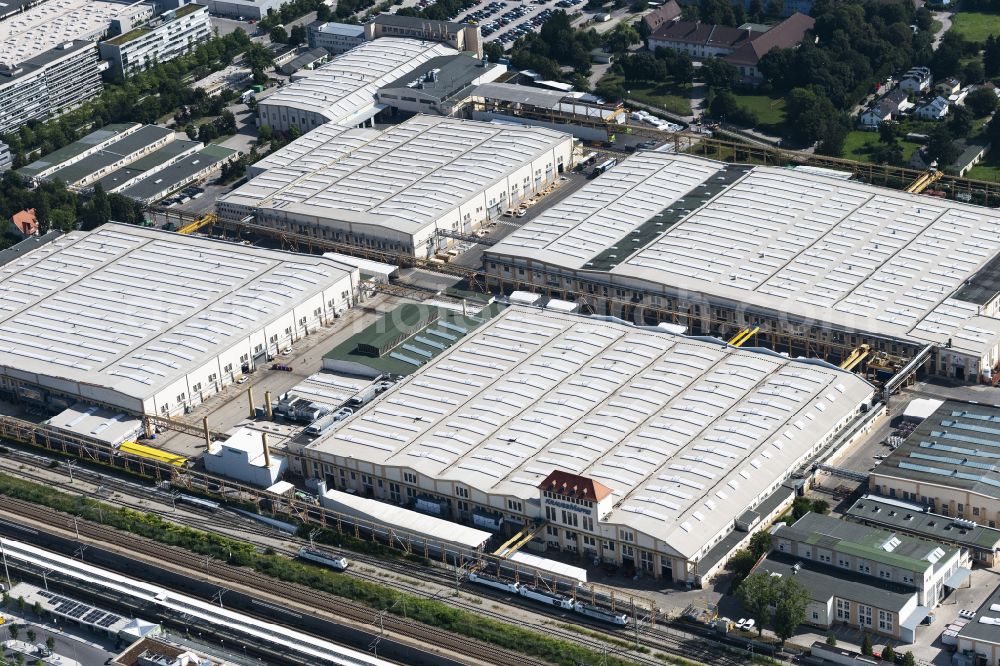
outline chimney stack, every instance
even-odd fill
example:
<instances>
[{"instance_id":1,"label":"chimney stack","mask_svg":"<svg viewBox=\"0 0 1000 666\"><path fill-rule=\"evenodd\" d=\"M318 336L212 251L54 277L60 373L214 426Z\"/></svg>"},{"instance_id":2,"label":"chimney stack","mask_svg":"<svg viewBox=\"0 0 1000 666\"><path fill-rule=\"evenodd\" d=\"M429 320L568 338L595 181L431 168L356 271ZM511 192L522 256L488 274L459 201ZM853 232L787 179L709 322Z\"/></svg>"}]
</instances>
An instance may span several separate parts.
<instances>
[{"instance_id":1,"label":"chimney stack","mask_svg":"<svg viewBox=\"0 0 1000 666\"><path fill-rule=\"evenodd\" d=\"M265 391L265 406L264 406L266 418L269 420L273 420L273 416L271 400L271 395L270 391Z\"/></svg>"},{"instance_id":2,"label":"chimney stack","mask_svg":"<svg viewBox=\"0 0 1000 666\"><path fill-rule=\"evenodd\" d=\"M265 468L270 470L271 466L271 460L268 442L268 438L267 433L261 433L263 451Z\"/></svg>"},{"instance_id":3,"label":"chimney stack","mask_svg":"<svg viewBox=\"0 0 1000 666\"><path fill-rule=\"evenodd\" d=\"M211 436L208 424L208 420L207 416L203 418L203 426L206 449L210 448L211 444Z\"/></svg>"},{"instance_id":4,"label":"chimney stack","mask_svg":"<svg viewBox=\"0 0 1000 666\"><path fill-rule=\"evenodd\" d=\"M254 419L256 415L253 394L252 387L247 389L250 418Z\"/></svg>"}]
</instances>

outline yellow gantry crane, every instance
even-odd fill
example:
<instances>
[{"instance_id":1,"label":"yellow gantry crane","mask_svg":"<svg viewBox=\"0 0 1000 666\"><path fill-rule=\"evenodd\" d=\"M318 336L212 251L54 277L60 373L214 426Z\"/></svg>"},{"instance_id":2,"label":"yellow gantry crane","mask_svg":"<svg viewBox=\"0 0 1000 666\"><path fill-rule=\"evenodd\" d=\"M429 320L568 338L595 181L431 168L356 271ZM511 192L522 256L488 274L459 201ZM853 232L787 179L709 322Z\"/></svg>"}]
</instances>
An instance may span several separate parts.
<instances>
[{"instance_id":1,"label":"yellow gantry crane","mask_svg":"<svg viewBox=\"0 0 1000 666\"><path fill-rule=\"evenodd\" d=\"M843 370L851 371L869 356L871 352L870 346L866 344L862 344L854 350L851 354L840 366Z\"/></svg>"},{"instance_id":2,"label":"yellow gantry crane","mask_svg":"<svg viewBox=\"0 0 1000 666\"><path fill-rule=\"evenodd\" d=\"M943 172L933 168L930 170L926 171L919 176L904 190L909 193L915 193L919 194L932 184L939 180L943 176Z\"/></svg>"},{"instance_id":3,"label":"yellow gantry crane","mask_svg":"<svg viewBox=\"0 0 1000 666\"><path fill-rule=\"evenodd\" d=\"M743 329L739 333L729 340L728 344L736 347L740 347L750 339L754 335L759 332L760 328L761 327L757 326L752 328Z\"/></svg>"},{"instance_id":4,"label":"yellow gantry crane","mask_svg":"<svg viewBox=\"0 0 1000 666\"><path fill-rule=\"evenodd\" d=\"M214 224L217 220L217 216L212 213L207 213L206 215L178 229L177 232L181 234L192 234L207 226Z\"/></svg>"}]
</instances>

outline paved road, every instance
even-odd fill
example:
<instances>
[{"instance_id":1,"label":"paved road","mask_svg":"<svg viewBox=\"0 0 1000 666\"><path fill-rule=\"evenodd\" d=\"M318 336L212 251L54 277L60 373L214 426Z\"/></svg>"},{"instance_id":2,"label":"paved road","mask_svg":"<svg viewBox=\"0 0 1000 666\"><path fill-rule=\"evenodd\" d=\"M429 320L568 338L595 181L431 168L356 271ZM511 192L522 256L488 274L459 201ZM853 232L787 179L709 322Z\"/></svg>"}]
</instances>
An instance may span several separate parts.
<instances>
[{"instance_id":1,"label":"paved road","mask_svg":"<svg viewBox=\"0 0 1000 666\"><path fill-rule=\"evenodd\" d=\"M933 42L932 43L932 49L937 50L944 35L951 27L953 14L950 12L941 11L933 13L933 18L941 23L941 28L935 33Z\"/></svg>"},{"instance_id":2,"label":"paved road","mask_svg":"<svg viewBox=\"0 0 1000 666\"><path fill-rule=\"evenodd\" d=\"M110 657L115 656L114 645L107 640L79 628L64 624L63 620L58 620L54 623L39 624L29 621L18 622L20 631L17 639L22 642L27 641L26 632L29 628L36 632L35 644L43 646L50 635L55 641L54 655L64 657L61 663L69 664L71 660L86 666L102 664ZM0 630L0 642L5 643L10 640L9 627L4 625ZM64 590L62 584L52 583L52 590L72 596L73 590ZM4 654L14 663L15 651L5 649ZM32 655L27 659L27 663L34 663L36 656Z\"/></svg>"}]
</instances>

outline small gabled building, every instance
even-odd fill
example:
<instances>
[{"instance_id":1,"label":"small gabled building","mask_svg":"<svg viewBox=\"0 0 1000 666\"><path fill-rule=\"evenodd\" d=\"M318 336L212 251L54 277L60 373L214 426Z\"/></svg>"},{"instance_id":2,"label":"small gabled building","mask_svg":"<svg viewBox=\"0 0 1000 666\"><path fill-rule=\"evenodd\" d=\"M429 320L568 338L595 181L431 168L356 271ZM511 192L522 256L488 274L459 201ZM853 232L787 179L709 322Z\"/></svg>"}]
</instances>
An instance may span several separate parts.
<instances>
[{"instance_id":1,"label":"small gabled building","mask_svg":"<svg viewBox=\"0 0 1000 666\"><path fill-rule=\"evenodd\" d=\"M961 88L961 83L956 77L949 77L939 81L934 84L934 92L938 95L947 99L950 96L958 93Z\"/></svg>"},{"instance_id":2,"label":"small gabled building","mask_svg":"<svg viewBox=\"0 0 1000 666\"><path fill-rule=\"evenodd\" d=\"M894 120L906 110L913 107L908 101L906 93L897 88L887 94L866 110L861 113L859 117L860 124L867 128L877 128L881 123Z\"/></svg>"},{"instance_id":3,"label":"small gabled building","mask_svg":"<svg viewBox=\"0 0 1000 666\"><path fill-rule=\"evenodd\" d=\"M918 95L930 89L932 78L930 69L926 67L914 67L907 71L900 79L899 88L905 92Z\"/></svg>"}]
</instances>

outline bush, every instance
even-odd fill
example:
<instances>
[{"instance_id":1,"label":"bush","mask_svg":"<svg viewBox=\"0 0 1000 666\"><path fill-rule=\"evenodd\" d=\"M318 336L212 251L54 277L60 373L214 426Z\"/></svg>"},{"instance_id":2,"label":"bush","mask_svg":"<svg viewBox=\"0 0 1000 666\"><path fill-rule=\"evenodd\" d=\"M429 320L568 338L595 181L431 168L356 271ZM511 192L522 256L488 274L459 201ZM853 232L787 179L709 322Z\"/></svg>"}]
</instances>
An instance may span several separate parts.
<instances>
[{"instance_id":1,"label":"bush","mask_svg":"<svg viewBox=\"0 0 1000 666\"><path fill-rule=\"evenodd\" d=\"M831 632L827 635L826 640L826 644L834 648L837 644L837 639L835 634Z\"/></svg>"},{"instance_id":2,"label":"bush","mask_svg":"<svg viewBox=\"0 0 1000 666\"><path fill-rule=\"evenodd\" d=\"M886 645L881 654L881 659L891 663L895 663L896 657L895 652L891 645Z\"/></svg>"}]
</instances>

